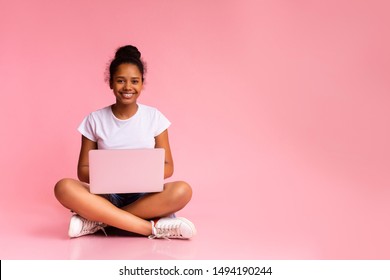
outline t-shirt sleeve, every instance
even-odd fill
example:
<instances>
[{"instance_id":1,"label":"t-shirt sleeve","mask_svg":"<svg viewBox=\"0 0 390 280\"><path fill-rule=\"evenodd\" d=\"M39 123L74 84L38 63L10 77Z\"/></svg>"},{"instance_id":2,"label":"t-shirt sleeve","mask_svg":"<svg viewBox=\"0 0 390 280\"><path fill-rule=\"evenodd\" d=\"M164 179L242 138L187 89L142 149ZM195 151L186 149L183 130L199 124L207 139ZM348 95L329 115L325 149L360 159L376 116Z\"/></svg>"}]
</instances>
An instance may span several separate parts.
<instances>
[{"instance_id":1,"label":"t-shirt sleeve","mask_svg":"<svg viewBox=\"0 0 390 280\"><path fill-rule=\"evenodd\" d=\"M78 128L78 130L81 134L87 138L92 141L97 142L96 133L95 135L96 126L95 122L91 114L84 118L84 119L81 123Z\"/></svg>"},{"instance_id":2,"label":"t-shirt sleeve","mask_svg":"<svg viewBox=\"0 0 390 280\"><path fill-rule=\"evenodd\" d=\"M155 137L157 136L167 129L171 124L171 123L161 112L157 110L156 115L156 122Z\"/></svg>"}]
</instances>

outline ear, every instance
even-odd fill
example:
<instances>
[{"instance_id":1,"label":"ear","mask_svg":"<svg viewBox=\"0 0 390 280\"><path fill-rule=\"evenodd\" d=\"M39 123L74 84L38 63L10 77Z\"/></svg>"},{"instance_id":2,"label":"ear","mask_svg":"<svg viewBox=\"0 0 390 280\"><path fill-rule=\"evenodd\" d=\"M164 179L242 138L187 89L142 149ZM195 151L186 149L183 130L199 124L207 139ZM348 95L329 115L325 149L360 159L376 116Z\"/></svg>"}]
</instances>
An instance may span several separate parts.
<instances>
[{"instance_id":1,"label":"ear","mask_svg":"<svg viewBox=\"0 0 390 280\"><path fill-rule=\"evenodd\" d=\"M110 89L113 89L113 81L111 79L109 83Z\"/></svg>"}]
</instances>

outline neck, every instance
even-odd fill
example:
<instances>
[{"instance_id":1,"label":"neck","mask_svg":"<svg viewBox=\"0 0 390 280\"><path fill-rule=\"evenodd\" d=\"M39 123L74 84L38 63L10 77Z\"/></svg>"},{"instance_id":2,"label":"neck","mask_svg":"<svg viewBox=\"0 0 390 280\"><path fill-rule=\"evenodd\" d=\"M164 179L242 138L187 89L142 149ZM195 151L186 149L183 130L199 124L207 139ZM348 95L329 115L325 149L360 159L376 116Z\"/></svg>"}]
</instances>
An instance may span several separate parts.
<instances>
[{"instance_id":1,"label":"neck","mask_svg":"<svg viewBox=\"0 0 390 280\"><path fill-rule=\"evenodd\" d=\"M138 109L138 104L134 103L127 105L125 105L116 103L111 106L113 114L119 119L121 119L123 120L131 118L133 116L134 116Z\"/></svg>"}]
</instances>

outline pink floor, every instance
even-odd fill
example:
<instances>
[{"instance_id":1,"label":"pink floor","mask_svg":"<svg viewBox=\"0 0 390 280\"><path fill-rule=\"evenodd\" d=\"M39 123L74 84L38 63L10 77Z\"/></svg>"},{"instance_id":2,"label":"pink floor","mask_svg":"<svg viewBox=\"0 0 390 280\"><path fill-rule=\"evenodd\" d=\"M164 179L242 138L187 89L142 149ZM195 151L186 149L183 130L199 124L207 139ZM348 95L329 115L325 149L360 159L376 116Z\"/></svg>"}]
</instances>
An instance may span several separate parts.
<instances>
[{"instance_id":1,"label":"pink floor","mask_svg":"<svg viewBox=\"0 0 390 280\"><path fill-rule=\"evenodd\" d=\"M377 219L376 217L352 216L357 209L346 209L346 213L341 213L337 216L330 209L328 213L318 213L319 208L313 207L312 212L298 207L267 215L267 209L271 210L268 203L253 204L254 200L248 199L247 209L241 204L242 212L234 214L234 209L225 208L220 201L219 207L211 208L212 201L203 201L205 212L200 211L201 207L190 206L180 213L193 221L198 228L198 235L191 240L152 240L142 237L137 237L108 229L108 237L101 234L73 239L67 237L67 227L70 214L54 201L47 200L38 206L26 205L18 208L7 205L3 196L2 211L2 228L0 232L0 259L157 259L388 259L390 255L390 248L388 240L389 232L386 220ZM200 203L200 200L194 199L193 204ZM217 209L225 209L223 213Z\"/></svg>"}]
</instances>

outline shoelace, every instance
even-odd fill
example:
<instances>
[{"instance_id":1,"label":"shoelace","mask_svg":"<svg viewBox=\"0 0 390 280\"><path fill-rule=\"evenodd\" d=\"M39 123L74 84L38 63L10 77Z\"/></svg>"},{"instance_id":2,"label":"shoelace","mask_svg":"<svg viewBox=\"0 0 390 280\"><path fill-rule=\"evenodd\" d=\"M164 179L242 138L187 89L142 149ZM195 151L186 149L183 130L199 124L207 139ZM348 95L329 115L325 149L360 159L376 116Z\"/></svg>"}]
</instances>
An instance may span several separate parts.
<instances>
[{"instance_id":1,"label":"shoelace","mask_svg":"<svg viewBox=\"0 0 390 280\"><path fill-rule=\"evenodd\" d=\"M154 222L152 220L152 225L153 231L154 232L152 235L148 236L149 239L160 238L161 238L169 240L171 239L168 237L176 237L181 236L180 232L179 231L180 224L178 224L172 225L167 227L167 226L159 228L157 228L154 226Z\"/></svg>"},{"instance_id":2,"label":"shoelace","mask_svg":"<svg viewBox=\"0 0 390 280\"><path fill-rule=\"evenodd\" d=\"M95 231L102 230L106 237L107 235L104 228L104 224L99 222L92 221L86 220L88 219L83 219L83 225L82 229L80 233L81 234L88 233L86 234L97 232Z\"/></svg>"}]
</instances>

